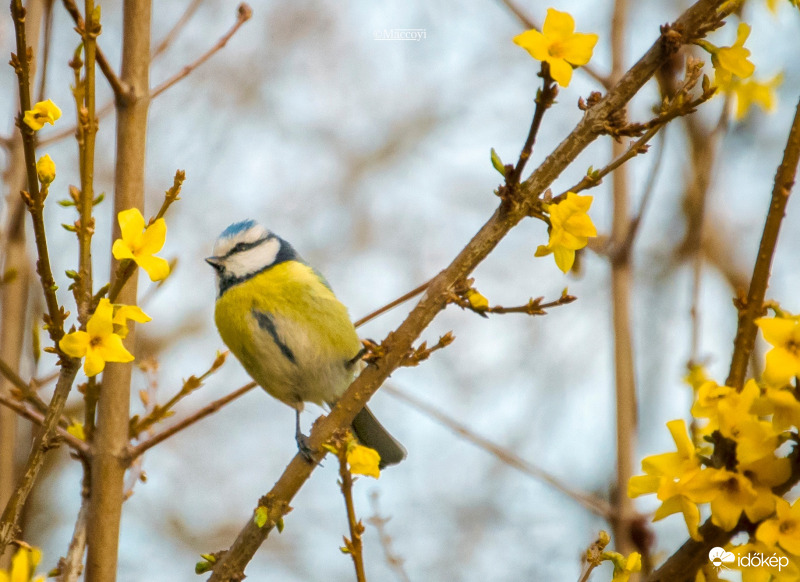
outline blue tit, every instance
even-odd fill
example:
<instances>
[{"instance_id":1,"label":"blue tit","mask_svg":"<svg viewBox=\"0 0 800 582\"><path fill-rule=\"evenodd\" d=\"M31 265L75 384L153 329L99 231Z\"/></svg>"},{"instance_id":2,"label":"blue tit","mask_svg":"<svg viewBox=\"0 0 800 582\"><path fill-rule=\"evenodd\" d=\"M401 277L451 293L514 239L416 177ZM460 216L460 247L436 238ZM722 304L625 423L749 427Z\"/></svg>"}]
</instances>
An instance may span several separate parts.
<instances>
[{"instance_id":1,"label":"blue tit","mask_svg":"<svg viewBox=\"0 0 800 582\"><path fill-rule=\"evenodd\" d=\"M252 378L268 393L296 410L296 437L301 451L306 452L305 439L300 430L299 416L305 402L333 405L347 389L359 366L362 347L346 308L336 297L325 279L303 261L290 244L253 220L231 224L216 241L212 256L205 259L216 271L218 292L215 309L215 321L221 338ZM352 426L354 434L365 445L377 450L381 458L381 467L398 463L406 457L406 450L382 426L365 406L357 415Z\"/></svg>"}]
</instances>

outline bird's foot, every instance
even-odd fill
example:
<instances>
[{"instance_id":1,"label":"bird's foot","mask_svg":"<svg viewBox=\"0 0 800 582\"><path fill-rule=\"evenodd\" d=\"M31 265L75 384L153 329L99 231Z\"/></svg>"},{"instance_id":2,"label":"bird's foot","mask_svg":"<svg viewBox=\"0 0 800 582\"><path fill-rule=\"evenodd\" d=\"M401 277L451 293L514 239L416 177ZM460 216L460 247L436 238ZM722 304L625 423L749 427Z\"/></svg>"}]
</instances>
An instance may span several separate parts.
<instances>
[{"instance_id":1,"label":"bird's foot","mask_svg":"<svg viewBox=\"0 0 800 582\"><path fill-rule=\"evenodd\" d=\"M296 440L299 454L308 462L312 464L316 464L318 466L322 466L322 464L314 459L313 454L315 451L308 445L309 437L298 431L296 434Z\"/></svg>"}]
</instances>

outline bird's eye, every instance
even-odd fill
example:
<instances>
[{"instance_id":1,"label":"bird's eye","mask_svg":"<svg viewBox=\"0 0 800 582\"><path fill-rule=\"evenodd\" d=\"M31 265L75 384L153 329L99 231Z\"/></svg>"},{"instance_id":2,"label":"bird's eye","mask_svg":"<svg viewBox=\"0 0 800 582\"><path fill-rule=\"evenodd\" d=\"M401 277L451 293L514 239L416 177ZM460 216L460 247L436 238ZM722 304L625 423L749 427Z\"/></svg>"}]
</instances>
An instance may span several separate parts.
<instances>
[{"instance_id":1,"label":"bird's eye","mask_svg":"<svg viewBox=\"0 0 800 582\"><path fill-rule=\"evenodd\" d=\"M236 244L232 250L234 251L232 252L240 252L246 250L248 247L247 243L241 242Z\"/></svg>"}]
</instances>

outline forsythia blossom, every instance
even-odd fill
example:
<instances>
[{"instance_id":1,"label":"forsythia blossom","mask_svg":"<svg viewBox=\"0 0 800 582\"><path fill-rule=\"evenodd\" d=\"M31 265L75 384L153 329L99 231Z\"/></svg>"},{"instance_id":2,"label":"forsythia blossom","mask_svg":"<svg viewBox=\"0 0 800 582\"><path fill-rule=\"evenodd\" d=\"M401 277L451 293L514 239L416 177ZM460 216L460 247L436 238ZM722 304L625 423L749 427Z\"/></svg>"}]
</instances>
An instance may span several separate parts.
<instances>
[{"instance_id":1,"label":"forsythia blossom","mask_svg":"<svg viewBox=\"0 0 800 582\"><path fill-rule=\"evenodd\" d=\"M755 321L761 331L765 340L774 347L766 354L766 367L764 373L764 379L770 384L780 386L787 384L794 376L800 376L800 319L788 317L776 317L774 318L760 318Z\"/></svg>"},{"instance_id":2,"label":"forsythia blossom","mask_svg":"<svg viewBox=\"0 0 800 582\"><path fill-rule=\"evenodd\" d=\"M35 131L41 129L46 122L52 125L61 117L61 110L51 101L53 100L49 100L36 103L32 110L25 111L23 118L23 122Z\"/></svg>"},{"instance_id":3,"label":"forsythia blossom","mask_svg":"<svg viewBox=\"0 0 800 582\"><path fill-rule=\"evenodd\" d=\"M348 443L347 448L346 457L351 473L374 477L376 479L380 477L379 462L380 464L380 456L376 450L359 444L354 440Z\"/></svg>"},{"instance_id":4,"label":"forsythia blossom","mask_svg":"<svg viewBox=\"0 0 800 582\"><path fill-rule=\"evenodd\" d=\"M16 552L11 561L11 567L10 571L0 570L0 582L44 582L45 576L38 576L34 579L35 570L41 559L41 551L37 548L31 547L24 543Z\"/></svg>"},{"instance_id":5,"label":"forsythia blossom","mask_svg":"<svg viewBox=\"0 0 800 582\"><path fill-rule=\"evenodd\" d=\"M734 119L738 121L744 118L753 105L757 105L766 112L770 113L774 111L776 107L776 100L775 91L782 82L783 78L783 74L778 74L771 79L765 82L761 82L752 80L733 82L729 89L729 93L734 97L735 105L733 112Z\"/></svg>"},{"instance_id":6,"label":"forsythia blossom","mask_svg":"<svg viewBox=\"0 0 800 582\"><path fill-rule=\"evenodd\" d=\"M87 376L94 376L103 371L106 362L129 362L134 360L134 356L123 346L122 338L119 334L114 332L113 313L113 306L107 298L102 298L99 303L94 313L86 324L86 331L75 331L64 336L59 342L59 346L63 352L72 357L80 358L85 356L84 369Z\"/></svg>"},{"instance_id":7,"label":"forsythia blossom","mask_svg":"<svg viewBox=\"0 0 800 582\"><path fill-rule=\"evenodd\" d=\"M596 228L587 213L593 200L593 196L580 196L572 192L568 192L566 198L557 204L545 205L545 210L549 213L551 225L549 242L546 246L540 245L536 251L535 256L539 257L554 254L557 266L566 274L574 265L575 251L585 247L588 243L588 238L597 236Z\"/></svg>"},{"instance_id":8,"label":"forsythia blossom","mask_svg":"<svg viewBox=\"0 0 800 582\"><path fill-rule=\"evenodd\" d=\"M119 213L118 219L121 230L121 238L115 241L112 248L113 255L117 260L132 259L143 269L147 272L152 281L159 281L165 279L169 273L169 264L164 258L153 256L164 246L166 234L166 224L163 218L159 218L147 227L144 219L139 209L133 208Z\"/></svg>"},{"instance_id":9,"label":"forsythia blossom","mask_svg":"<svg viewBox=\"0 0 800 582\"><path fill-rule=\"evenodd\" d=\"M36 166L37 175L40 182L44 185L50 184L55 179L56 173L56 167L49 155L44 155L37 161Z\"/></svg>"},{"instance_id":10,"label":"forsythia blossom","mask_svg":"<svg viewBox=\"0 0 800 582\"><path fill-rule=\"evenodd\" d=\"M541 32L533 29L522 33L514 38L513 42L528 51L534 59L548 63L550 67L550 75L560 86L567 87L571 79L574 66L586 65L591 59L594 47L598 39L596 34L575 33L575 21L570 14L549 8Z\"/></svg>"},{"instance_id":11,"label":"forsythia blossom","mask_svg":"<svg viewBox=\"0 0 800 582\"><path fill-rule=\"evenodd\" d=\"M734 76L740 79L744 79L752 75L756 66L748 60L750 53L749 49L744 48L744 44L750 33L752 27L741 21L737 31L737 39L731 47L717 47L706 41L698 41L699 45L711 54L711 59L715 72L715 85L725 89L731 84Z\"/></svg>"}]
</instances>

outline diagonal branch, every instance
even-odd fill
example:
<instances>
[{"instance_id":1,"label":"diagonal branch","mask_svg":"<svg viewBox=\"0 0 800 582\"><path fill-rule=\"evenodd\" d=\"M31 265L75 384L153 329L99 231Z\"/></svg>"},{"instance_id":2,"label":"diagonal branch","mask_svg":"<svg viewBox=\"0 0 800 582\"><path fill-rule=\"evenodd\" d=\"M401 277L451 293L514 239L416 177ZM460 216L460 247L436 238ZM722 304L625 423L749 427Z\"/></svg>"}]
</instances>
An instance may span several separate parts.
<instances>
[{"instance_id":1,"label":"diagonal branch","mask_svg":"<svg viewBox=\"0 0 800 582\"><path fill-rule=\"evenodd\" d=\"M357 413L395 369L403 363L413 343L444 307L454 286L468 276L493 250L512 228L542 204L540 198L546 189L602 131L603 125L635 95L663 62L681 46L700 36L705 25L718 19L717 10L726 0L698 0L671 26L663 26L661 36L640 60L626 73L609 93L590 108L576 127L519 189L520 199L504 201L487 222L451 263L432 280L425 294L401 325L384 340L385 356L365 369L348 389L327 417L321 418L315 423L308 442L316 462L325 456L321 445L328 441L338 428L349 426ZM267 522L261 527L249 519L230 548L222 554L214 566L211 582L243 579L245 567L272 530L289 510L289 504L317 465L309 462L298 453L291 461L270 492L262 500L268 508Z\"/></svg>"}]
</instances>

